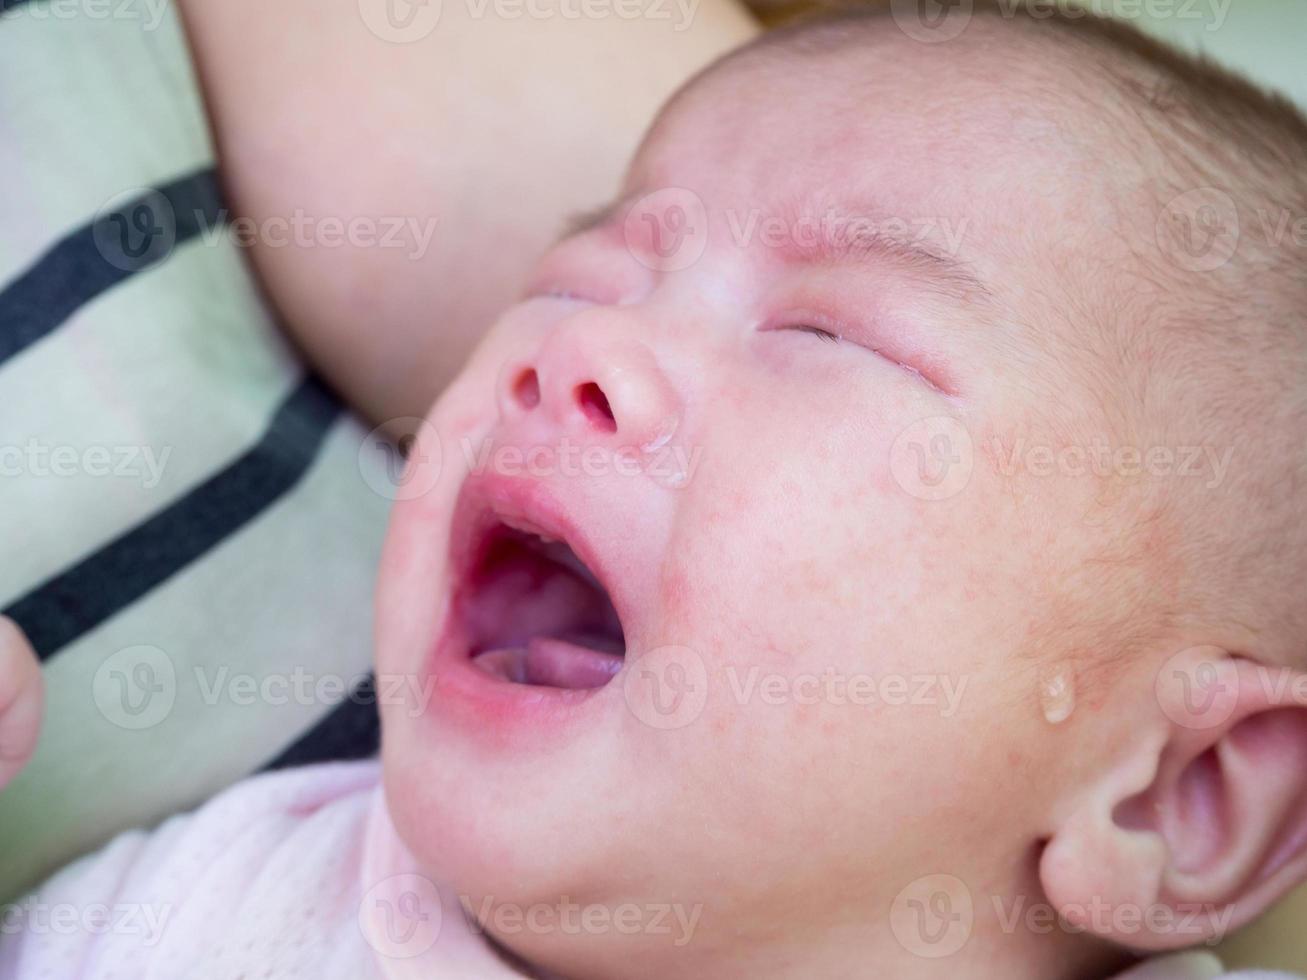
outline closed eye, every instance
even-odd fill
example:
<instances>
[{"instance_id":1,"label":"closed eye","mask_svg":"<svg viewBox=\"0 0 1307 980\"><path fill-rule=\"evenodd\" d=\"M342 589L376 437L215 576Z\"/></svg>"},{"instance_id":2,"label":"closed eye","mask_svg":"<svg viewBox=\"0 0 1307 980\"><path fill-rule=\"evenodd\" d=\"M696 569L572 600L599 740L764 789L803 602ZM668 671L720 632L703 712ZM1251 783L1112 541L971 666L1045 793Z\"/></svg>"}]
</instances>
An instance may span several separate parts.
<instances>
[{"instance_id":1,"label":"closed eye","mask_svg":"<svg viewBox=\"0 0 1307 980\"><path fill-rule=\"evenodd\" d=\"M815 325L805 323L801 323L778 328L792 330L813 335L826 342L831 343L839 343L843 340L839 335L831 331Z\"/></svg>"},{"instance_id":2,"label":"closed eye","mask_svg":"<svg viewBox=\"0 0 1307 980\"><path fill-rule=\"evenodd\" d=\"M941 394L949 395L953 393L916 367L903 361L880 348L863 342L846 341L843 335L825 327L818 326L812 323L800 321L792 323L782 323L777 326L764 328L765 331L793 331L812 335L824 342L834 344L848 343L865 349L915 376L928 386Z\"/></svg>"},{"instance_id":3,"label":"closed eye","mask_svg":"<svg viewBox=\"0 0 1307 980\"><path fill-rule=\"evenodd\" d=\"M578 302L595 302L586 296L574 290L555 286L550 286L530 290L524 295L524 300L545 299Z\"/></svg>"}]
</instances>

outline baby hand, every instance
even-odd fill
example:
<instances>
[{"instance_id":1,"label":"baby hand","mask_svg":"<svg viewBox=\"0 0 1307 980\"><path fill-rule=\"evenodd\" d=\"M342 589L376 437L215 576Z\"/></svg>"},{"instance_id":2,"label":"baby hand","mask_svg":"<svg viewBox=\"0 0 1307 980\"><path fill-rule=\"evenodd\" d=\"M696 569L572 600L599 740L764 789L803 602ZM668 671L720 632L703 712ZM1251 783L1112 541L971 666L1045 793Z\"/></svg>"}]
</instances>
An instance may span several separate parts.
<instances>
[{"instance_id":1,"label":"baby hand","mask_svg":"<svg viewBox=\"0 0 1307 980\"><path fill-rule=\"evenodd\" d=\"M39 731L43 706L43 680L37 656L19 628L11 619L0 616L0 788L4 787L24 766L33 752Z\"/></svg>"}]
</instances>

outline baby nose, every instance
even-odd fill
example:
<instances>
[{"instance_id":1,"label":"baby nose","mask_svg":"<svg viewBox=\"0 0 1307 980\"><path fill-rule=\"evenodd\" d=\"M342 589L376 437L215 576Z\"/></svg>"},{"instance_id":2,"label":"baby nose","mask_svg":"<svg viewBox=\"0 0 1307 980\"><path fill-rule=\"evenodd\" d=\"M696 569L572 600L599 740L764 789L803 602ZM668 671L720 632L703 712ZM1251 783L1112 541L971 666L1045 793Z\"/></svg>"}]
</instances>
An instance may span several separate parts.
<instances>
[{"instance_id":1,"label":"baby nose","mask_svg":"<svg viewBox=\"0 0 1307 980\"><path fill-rule=\"evenodd\" d=\"M505 417L542 416L553 426L589 442L609 442L615 447L632 447L649 452L671 438L680 422L681 402L652 350L640 341L608 331L600 333L562 328L555 331L533 358L513 364L505 374L500 395L501 411Z\"/></svg>"}]
</instances>

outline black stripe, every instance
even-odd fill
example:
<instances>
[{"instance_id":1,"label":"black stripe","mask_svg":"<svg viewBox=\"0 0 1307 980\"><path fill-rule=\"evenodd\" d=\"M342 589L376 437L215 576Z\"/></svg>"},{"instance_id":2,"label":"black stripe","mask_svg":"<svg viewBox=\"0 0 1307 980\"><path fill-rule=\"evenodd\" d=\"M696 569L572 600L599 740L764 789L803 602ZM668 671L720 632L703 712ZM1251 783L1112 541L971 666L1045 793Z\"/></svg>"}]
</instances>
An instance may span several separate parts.
<instances>
[{"instance_id":1,"label":"black stripe","mask_svg":"<svg viewBox=\"0 0 1307 980\"><path fill-rule=\"evenodd\" d=\"M370 676L343 702L309 731L265 767L270 770L334 760L365 758L377 754L380 741L380 729L374 681Z\"/></svg>"},{"instance_id":2,"label":"black stripe","mask_svg":"<svg viewBox=\"0 0 1307 980\"><path fill-rule=\"evenodd\" d=\"M18 6L27 0L0 0L0 13L2 13Z\"/></svg>"},{"instance_id":3,"label":"black stripe","mask_svg":"<svg viewBox=\"0 0 1307 980\"><path fill-rule=\"evenodd\" d=\"M77 309L119 283L165 259L174 248L222 222L226 216L214 168L209 167L117 204L57 243L0 293L0 364L50 334Z\"/></svg>"},{"instance_id":4,"label":"black stripe","mask_svg":"<svg viewBox=\"0 0 1307 980\"><path fill-rule=\"evenodd\" d=\"M281 404L260 441L237 460L178 501L13 603L5 612L24 629L37 653L45 659L158 586L250 521L291 489L307 471L341 408L334 396L317 380L309 377Z\"/></svg>"}]
</instances>

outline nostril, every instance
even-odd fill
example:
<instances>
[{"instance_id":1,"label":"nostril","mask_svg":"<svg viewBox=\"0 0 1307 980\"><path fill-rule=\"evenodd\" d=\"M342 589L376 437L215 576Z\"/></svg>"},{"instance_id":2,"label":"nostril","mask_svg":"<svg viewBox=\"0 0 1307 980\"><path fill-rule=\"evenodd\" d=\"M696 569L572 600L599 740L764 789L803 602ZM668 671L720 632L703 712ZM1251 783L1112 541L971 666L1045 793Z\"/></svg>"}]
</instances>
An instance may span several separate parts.
<instances>
[{"instance_id":1,"label":"nostril","mask_svg":"<svg viewBox=\"0 0 1307 980\"><path fill-rule=\"evenodd\" d=\"M540 389L538 376L534 369L525 369L518 377L512 387L513 396L521 406L527 409L534 409L540 403Z\"/></svg>"},{"instance_id":2,"label":"nostril","mask_svg":"<svg viewBox=\"0 0 1307 980\"><path fill-rule=\"evenodd\" d=\"M603 391L596 383L589 382L578 386L575 390L575 396L578 404L583 413L596 427L606 432L616 432L616 421L607 398Z\"/></svg>"}]
</instances>

